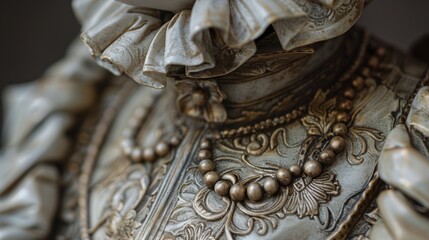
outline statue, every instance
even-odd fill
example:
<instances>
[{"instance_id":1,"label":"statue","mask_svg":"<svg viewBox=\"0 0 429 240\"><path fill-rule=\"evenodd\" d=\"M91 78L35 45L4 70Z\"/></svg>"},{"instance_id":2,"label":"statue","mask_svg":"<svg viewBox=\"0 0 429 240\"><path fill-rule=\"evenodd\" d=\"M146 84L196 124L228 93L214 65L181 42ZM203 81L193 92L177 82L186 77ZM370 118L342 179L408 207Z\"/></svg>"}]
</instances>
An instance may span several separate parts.
<instances>
[{"instance_id":1,"label":"statue","mask_svg":"<svg viewBox=\"0 0 429 240\"><path fill-rule=\"evenodd\" d=\"M0 239L6 239L195 239L426 239L429 234L429 174L428 147L429 127L429 69L427 65L408 56L354 25L367 3L363 0L206 0L154 1L132 0L73 0L73 6L82 25L82 36L71 47L66 57L55 65L39 80L11 88L5 95L6 108L5 143L0 162L2 181L0 185Z\"/></svg>"}]
</instances>

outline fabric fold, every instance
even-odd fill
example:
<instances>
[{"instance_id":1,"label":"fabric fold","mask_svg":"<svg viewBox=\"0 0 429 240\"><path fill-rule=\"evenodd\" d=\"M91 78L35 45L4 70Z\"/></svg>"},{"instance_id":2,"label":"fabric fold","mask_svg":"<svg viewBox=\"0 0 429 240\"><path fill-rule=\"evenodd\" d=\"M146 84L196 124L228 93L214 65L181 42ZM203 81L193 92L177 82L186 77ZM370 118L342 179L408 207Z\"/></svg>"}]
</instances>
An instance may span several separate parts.
<instances>
[{"instance_id":1,"label":"fabric fold","mask_svg":"<svg viewBox=\"0 0 429 240\"><path fill-rule=\"evenodd\" d=\"M363 10L364 0L311 1L307 0L250 0L246 1L236 0L196 0L191 10L187 9L172 13L156 10L156 4L147 8L130 6L110 0L74 0L73 5L77 14L83 25L82 39L88 46L100 65L108 69L115 74L125 73L137 82L157 88L163 88L170 77L200 78L204 79L222 76L234 71L252 57L258 51L255 42L271 25L278 36L278 40L285 51L341 35L353 25Z\"/></svg>"}]
</instances>

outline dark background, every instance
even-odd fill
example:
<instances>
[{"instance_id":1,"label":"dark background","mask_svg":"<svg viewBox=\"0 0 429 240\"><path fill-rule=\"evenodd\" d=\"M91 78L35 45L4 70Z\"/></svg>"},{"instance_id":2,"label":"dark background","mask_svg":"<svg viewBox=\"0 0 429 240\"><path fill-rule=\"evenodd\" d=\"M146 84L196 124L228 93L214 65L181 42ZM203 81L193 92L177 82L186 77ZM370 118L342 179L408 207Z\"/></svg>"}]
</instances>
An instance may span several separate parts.
<instances>
[{"instance_id":1,"label":"dark background","mask_svg":"<svg viewBox=\"0 0 429 240\"><path fill-rule=\"evenodd\" d=\"M11 83L18 83L33 80L40 76L46 68L63 56L66 48L73 38L77 36L79 31L79 26L73 15L70 4L70 0L46 0L28 1L3 1L0 8L0 90L3 90L4 86ZM429 33L429 0L373 0L373 2L368 6L360 20L360 24L365 26L381 38L405 50L409 48L410 44L425 33Z\"/></svg>"}]
</instances>

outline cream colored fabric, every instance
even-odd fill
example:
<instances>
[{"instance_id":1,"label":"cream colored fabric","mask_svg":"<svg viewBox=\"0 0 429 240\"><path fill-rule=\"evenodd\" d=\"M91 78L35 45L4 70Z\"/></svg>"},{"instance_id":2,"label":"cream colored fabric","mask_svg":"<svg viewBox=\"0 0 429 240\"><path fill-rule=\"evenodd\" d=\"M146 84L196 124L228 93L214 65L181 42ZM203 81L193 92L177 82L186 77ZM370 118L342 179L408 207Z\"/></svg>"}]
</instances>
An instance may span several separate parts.
<instances>
[{"instance_id":1,"label":"cream colored fabric","mask_svg":"<svg viewBox=\"0 0 429 240\"><path fill-rule=\"evenodd\" d=\"M104 72L93 63L81 43L76 43L70 50L66 58L54 66L38 81L12 87L5 93L6 119L3 140L4 148L0 155L0 223L0 239L46 239L51 229L51 225L58 206L59 171L58 167L67 156L69 142L65 134L73 122L73 113L80 112L92 104L95 97L95 91L94 84L104 76Z\"/></svg>"},{"instance_id":2,"label":"cream colored fabric","mask_svg":"<svg viewBox=\"0 0 429 240\"><path fill-rule=\"evenodd\" d=\"M191 10L186 9L170 15L154 8L159 7L161 3L146 2L141 6L153 6L152 9L130 6L110 0L74 0L73 4L76 12L83 25L82 39L89 47L92 53L98 60L100 64L116 74L126 73L137 82L161 89L166 83L169 74L183 74L191 78L210 78L224 75L233 71L255 54L257 50L254 40L261 36L269 26L273 27L283 48L288 50L341 35L353 25L360 15L364 4L364 0L313 1L307 0L251 0L247 1L237 0L197 0Z\"/></svg>"}]
</instances>

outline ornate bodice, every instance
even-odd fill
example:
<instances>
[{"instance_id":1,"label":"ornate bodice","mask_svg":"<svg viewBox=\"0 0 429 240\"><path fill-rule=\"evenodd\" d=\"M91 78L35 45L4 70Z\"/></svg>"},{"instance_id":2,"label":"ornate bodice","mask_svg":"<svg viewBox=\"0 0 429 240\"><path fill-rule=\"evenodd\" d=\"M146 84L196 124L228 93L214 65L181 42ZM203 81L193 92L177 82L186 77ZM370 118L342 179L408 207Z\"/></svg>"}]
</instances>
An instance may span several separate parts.
<instances>
[{"instance_id":1,"label":"ornate bodice","mask_svg":"<svg viewBox=\"0 0 429 240\"><path fill-rule=\"evenodd\" d=\"M264 196L261 201L234 201L228 196L222 197L206 186L198 167L200 160L198 156L200 143L208 136L214 134L211 126L179 117L175 103L176 95L172 89L164 91L142 87L130 82L114 80L104 91L103 99L87 118L77 138L74 155L70 158L65 176L67 186L62 198L61 225L57 235L72 239L146 239L325 239L344 239L367 234L370 224L364 216L372 211L374 198L382 186L376 173L379 154L387 135L400 121L409 98L415 93L424 74L424 67L406 58L402 54L372 39L365 47L363 55L354 55L355 60L343 72L344 81L317 89L312 101L307 102L305 110L275 115L267 119L259 116L258 121L268 125L246 134L220 134L224 131L239 132L239 128L255 123L237 123L223 128L213 142L211 156L216 165L216 171L230 181L248 182L263 181L265 176L272 176L278 168L290 166L305 158L318 152L312 146L323 141L326 131L335 123L336 105L344 96L344 87L357 77L363 77L365 86L354 98L350 116L345 149L331 165L324 167L320 175L312 178L304 175L294 178L292 183L271 196ZM121 135L138 108L144 108L147 115L136 128L138 144L144 147L152 146L160 139L168 139L177 128L183 129L183 141L165 156L154 162L136 163L124 154L120 146ZM311 78L324 78L330 72L311 76ZM281 116L292 117L297 114L291 121L281 121Z\"/></svg>"}]
</instances>

